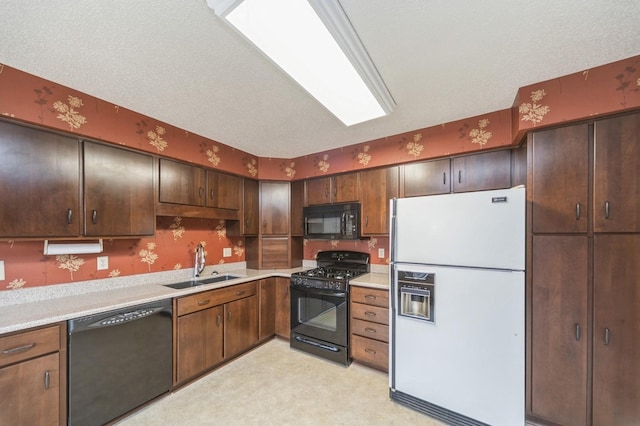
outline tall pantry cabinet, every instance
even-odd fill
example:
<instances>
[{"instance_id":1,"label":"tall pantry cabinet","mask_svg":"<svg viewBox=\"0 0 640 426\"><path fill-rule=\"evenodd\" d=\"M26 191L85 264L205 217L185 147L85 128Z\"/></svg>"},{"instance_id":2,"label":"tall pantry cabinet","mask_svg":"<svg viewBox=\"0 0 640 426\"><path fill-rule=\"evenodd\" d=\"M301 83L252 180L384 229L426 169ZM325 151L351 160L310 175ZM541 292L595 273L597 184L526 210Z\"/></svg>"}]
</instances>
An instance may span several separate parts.
<instances>
[{"instance_id":1,"label":"tall pantry cabinet","mask_svg":"<svg viewBox=\"0 0 640 426\"><path fill-rule=\"evenodd\" d=\"M530 168L528 180L529 214L528 309L527 410L530 419L544 423L570 425L631 425L640 422L640 289L640 112L532 133L528 140Z\"/></svg>"}]
</instances>

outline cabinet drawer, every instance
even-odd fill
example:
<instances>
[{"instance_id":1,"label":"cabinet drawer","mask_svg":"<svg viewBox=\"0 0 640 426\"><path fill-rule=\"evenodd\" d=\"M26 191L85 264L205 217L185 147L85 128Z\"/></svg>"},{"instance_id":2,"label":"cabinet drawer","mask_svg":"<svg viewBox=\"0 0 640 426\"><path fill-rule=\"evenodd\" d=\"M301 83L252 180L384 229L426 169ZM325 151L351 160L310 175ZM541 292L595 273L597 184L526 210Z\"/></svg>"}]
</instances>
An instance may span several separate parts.
<instances>
[{"instance_id":1,"label":"cabinet drawer","mask_svg":"<svg viewBox=\"0 0 640 426\"><path fill-rule=\"evenodd\" d=\"M386 343L363 337L354 335L351 340L352 346L351 353L354 360L364 363L381 370L387 372L388 370L389 357L388 353L389 345Z\"/></svg>"},{"instance_id":2,"label":"cabinet drawer","mask_svg":"<svg viewBox=\"0 0 640 426\"><path fill-rule=\"evenodd\" d=\"M0 338L0 366L6 365L45 354L58 351L60 348L60 327L57 325L51 327L25 332Z\"/></svg>"},{"instance_id":3,"label":"cabinet drawer","mask_svg":"<svg viewBox=\"0 0 640 426\"><path fill-rule=\"evenodd\" d=\"M241 284L213 290L206 291L189 296L177 299L177 316L180 316L197 311L233 301L242 298L257 294L256 282L248 282L250 283Z\"/></svg>"},{"instance_id":4,"label":"cabinet drawer","mask_svg":"<svg viewBox=\"0 0 640 426\"><path fill-rule=\"evenodd\" d=\"M351 327L352 333L358 335L378 340L385 342L389 342L389 326L368 321L365 321L353 318L351 322Z\"/></svg>"},{"instance_id":5,"label":"cabinet drawer","mask_svg":"<svg viewBox=\"0 0 640 426\"><path fill-rule=\"evenodd\" d=\"M351 315L353 318L368 321L376 322L376 323L388 325L389 323L389 312L388 308L385 308L357 303L351 303Z\"/></svg>"},{"instance_id":6,"label":"cabinet drawer","mask_svg":"<svg viewBox=\"0 0 640 426\"><path fill-rule=\"evenodd\" d=\"M386 290L366 288L367 287L350 286L350 293L351 301L353 302L372 305L387 308L389 307L389 292Z\"/></svg>"}]
</instances>

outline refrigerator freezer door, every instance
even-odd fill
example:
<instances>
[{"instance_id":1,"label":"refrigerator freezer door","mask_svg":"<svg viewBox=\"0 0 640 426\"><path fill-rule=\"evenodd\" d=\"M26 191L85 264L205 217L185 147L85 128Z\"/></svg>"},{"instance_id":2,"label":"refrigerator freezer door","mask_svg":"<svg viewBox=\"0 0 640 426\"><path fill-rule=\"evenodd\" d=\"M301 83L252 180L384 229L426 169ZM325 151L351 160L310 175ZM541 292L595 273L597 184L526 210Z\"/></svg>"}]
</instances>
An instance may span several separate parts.
<instances>
[{"instance_id":1,"label":"refrigerator freezer door","mask_svg":"<svg viewBox=\"0 0 640 426\"><path fill-rule=\"evenodd\" d=\"M394 333L391 364L392 388L451 411L494 426L506 426L523 425L525 413L524 271L505 271L396 264L396 270L435 272L435 324L397 315L398 305L393 308Z\"/></svg>"},{"instance_id":2,"label":"refrigerator freezer door","mask_svg":"<svg viewBox=\"0 0 640 426\"><path fill-rule=\"evenodd\" d=\"M397 242L393 250L395 262L421 263L503 269L524 270L525 264L525 187L509 189L397 199L396 204L395 230L391 240Z\"/></svg>"}]
</instances>

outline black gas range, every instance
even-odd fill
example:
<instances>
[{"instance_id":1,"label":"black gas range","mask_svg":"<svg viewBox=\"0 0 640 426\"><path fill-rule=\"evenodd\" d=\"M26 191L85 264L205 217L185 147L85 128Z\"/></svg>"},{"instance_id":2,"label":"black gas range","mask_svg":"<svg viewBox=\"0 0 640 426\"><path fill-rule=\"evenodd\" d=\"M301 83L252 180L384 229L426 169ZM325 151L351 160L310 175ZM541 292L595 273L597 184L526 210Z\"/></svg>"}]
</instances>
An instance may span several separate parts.
<instances>
[{"instance_id":1,"label":"black gas range","mask_svg":"<svg viewBox=\"0 0 640 426\"><path fill-rule=\"evenodd\" d=\"M290 346L348 366L350 359L348 347L349 335L349 301L348 297L350 280L369 271L369 254L355 251L321 251L316 258L317 268L292 274L291 279L291 333Z\"/></svg>"}]
</instances>

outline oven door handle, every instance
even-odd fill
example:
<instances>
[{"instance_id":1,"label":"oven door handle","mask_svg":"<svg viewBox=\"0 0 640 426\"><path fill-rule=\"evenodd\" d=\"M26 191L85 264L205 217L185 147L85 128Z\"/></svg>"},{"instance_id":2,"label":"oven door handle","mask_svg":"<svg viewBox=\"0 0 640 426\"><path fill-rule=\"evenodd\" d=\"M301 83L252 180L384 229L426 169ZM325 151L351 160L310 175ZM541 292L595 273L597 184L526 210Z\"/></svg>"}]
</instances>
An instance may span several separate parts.
<instances>
[{"instance_id":1,"label":"oven door handle","mask_svg":"<svg viewBox=\"0 0 640 426\"><path fill-rule=\"evenodd\" d=\"M316 295L322 295L338 297L346 297L348 293L344 292L338 292L312 288L305 287L301 289L304 290L307 294ZM298 287L294 287L292 288L296 288Z\"/></svg>"}]
</instances>

